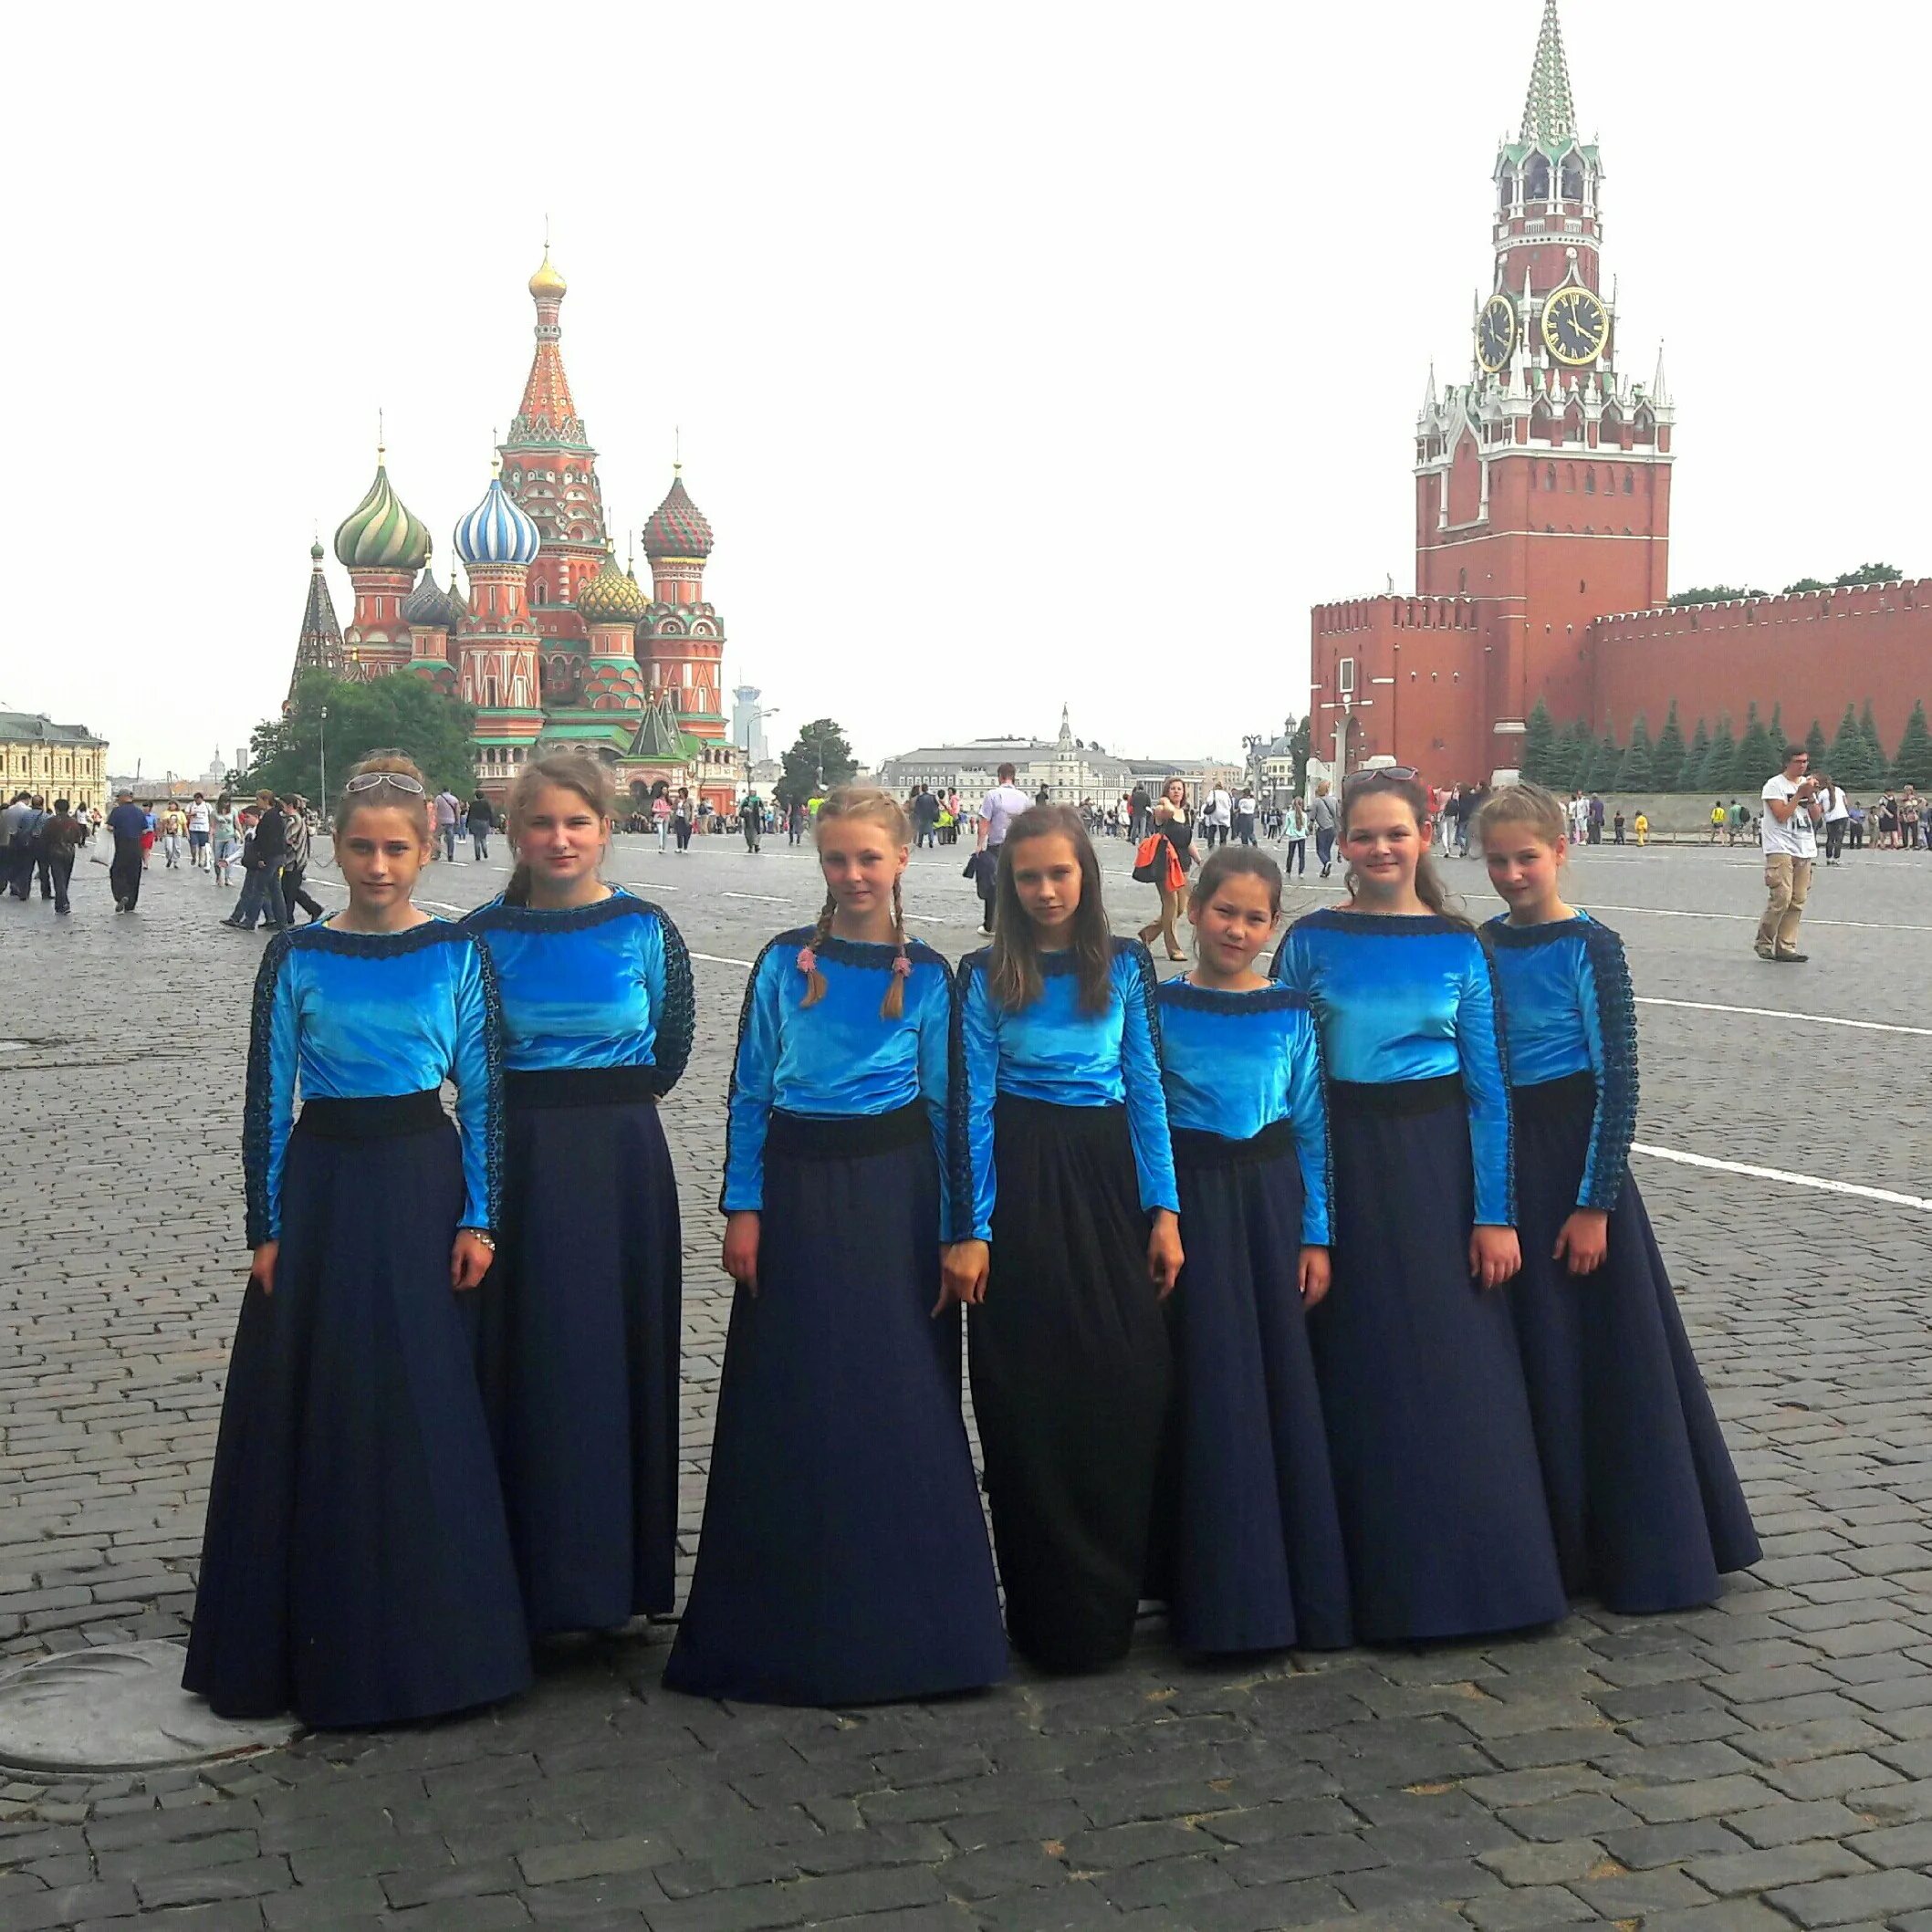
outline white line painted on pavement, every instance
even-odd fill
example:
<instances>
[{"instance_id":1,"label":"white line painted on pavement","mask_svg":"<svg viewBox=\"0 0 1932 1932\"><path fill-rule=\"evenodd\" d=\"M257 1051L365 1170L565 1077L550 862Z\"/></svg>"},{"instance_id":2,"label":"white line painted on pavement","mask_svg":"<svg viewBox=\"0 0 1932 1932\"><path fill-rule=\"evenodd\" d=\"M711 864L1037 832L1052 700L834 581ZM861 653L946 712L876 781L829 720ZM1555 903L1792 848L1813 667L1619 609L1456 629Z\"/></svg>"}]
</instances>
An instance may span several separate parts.
<instances>
[{"instance_id":1,"label":"white line painted on pavement","mask_svg":"<svg viewBox=\"0 0 1932 1932\"><path fill-rule=\"evenodd\" d=\"M1932 1028L1927 1028L1789 1011L1655 997L1636 996L1635 1004L1792 1020L1928 1038L1932 1038Z\"/></svg>"},{"instance_id":2,"label":"white line painted on pavement","mask_svg":"<svg viewBox=\"0 0 1932 1932\"><path fill-rule=\"evenodd\" d=\"M805 903L793 898L762 893L725 891L717 895L726 899L752 901L786 905L799 905Z\"/></svg>"},{"instance_id":3,"label":"white line painted on pavement","mask_svg":"<svg viewBox=\"0 0 1932 1932\"><path fill-rule=\"evenodd\" d=\"M1932 1199L1902 1193L1750 1164L1731 1161L1634 1142L1633 1151L1650 1157L1702 1169L1772 1181L1798 1187L1858 1197L1932 1215Z\"/></svg>"},{"instance_id":4,"label":"white line painted on pavement","mask_svg":"<svg viewBox=\"0 0 1932 1932\"><path fill-rule=\"evenodd\" d=\"M749 971L753 968L754 962L721 956L715 956L691 951L687 956L692 959L711 963L723 964Z\"/></svg>"},{"instance_id":5,"label":"white line painted on pavement","mask_svg":"<svg viewBox=\"0 0 1932 1932\"><path fill-rule=\"evenodd\" d=\"M1728 913L1607 904L1594 904L1594 910L1652 916L1714 920L1742 924L1749 921L1750 912ZM1805 918L1806 924L1891 932L1919 933L1932 932L1932 926L1899 923L1843 920L1812 915L1807 908Z\"/></svg>"}]
</instances>

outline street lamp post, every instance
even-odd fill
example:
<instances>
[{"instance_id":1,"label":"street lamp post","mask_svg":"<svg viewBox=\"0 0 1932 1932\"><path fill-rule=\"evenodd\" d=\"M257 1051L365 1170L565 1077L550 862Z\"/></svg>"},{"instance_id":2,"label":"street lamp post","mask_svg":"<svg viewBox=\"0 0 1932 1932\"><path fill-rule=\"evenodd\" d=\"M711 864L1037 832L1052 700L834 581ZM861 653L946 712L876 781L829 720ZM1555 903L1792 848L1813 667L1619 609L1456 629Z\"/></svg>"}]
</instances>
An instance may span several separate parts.
<instances>
[{"instance_id":1,"label":"street lamp post","mask_svg":"<svg viewBox=\"0 0 1932 1932\"><path fill-rule=\"evenodd\" d=\"M326 703L319 709L319 778L318 808L320 815L326 820L329 809L329 797L326 763L326 726L329 714Z\"/></svg>"}]
</instances>

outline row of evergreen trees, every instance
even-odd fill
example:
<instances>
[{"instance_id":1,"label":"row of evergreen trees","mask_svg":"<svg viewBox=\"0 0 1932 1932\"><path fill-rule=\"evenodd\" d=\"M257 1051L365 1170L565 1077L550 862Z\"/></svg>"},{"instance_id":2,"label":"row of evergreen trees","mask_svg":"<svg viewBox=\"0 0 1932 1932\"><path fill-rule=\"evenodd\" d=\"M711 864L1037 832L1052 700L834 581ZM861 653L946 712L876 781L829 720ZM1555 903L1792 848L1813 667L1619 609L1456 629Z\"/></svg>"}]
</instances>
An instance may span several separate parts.
<instances>
[{"instance_id":1,"label":"row of evergreen trees","mask_svg":"<svg viewBox=\"0 0 1932 1932\"><path fill-rule=\"evenodd\" d=\"M1782 767L1788 742L1778 706L1767 725L1751 703L1742 736L1735 734L1729 715L1720 715L1714 732L1700 715L1687 743L1673 699L1666 724L1653 742L1645 715L1634 718L1628 745L1621 748L1609 730L1599 740L1581 719L1559 730L1540 698L1528 721L1523 755L1524 776L1561 794L1568 791L1756 794ZM1859 715L1849 703L1829 745L1818 720L1812 720L1803 740L1814 772L1830 774L1852 793L1908 783L1932 791L1932 737L1923 700L1915 705L1895 757L1887 756L1868 700Z\"/></svg>"}]
</instances>

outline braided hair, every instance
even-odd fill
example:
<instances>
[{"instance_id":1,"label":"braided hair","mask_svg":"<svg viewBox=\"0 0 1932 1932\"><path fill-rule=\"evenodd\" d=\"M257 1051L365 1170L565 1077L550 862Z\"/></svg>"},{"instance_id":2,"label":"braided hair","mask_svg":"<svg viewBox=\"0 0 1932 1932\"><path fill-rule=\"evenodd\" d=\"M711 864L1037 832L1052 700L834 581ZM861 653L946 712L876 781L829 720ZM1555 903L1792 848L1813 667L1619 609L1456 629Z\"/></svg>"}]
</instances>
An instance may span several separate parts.
<instances>
[{"instance_id":1,"label":"braided hair","mask_svg":"<svg viewBox=\"0 0 1932 1932\"><path fill-rule=\"evenodd\" d=\"M878 824L893 843L903 848L911 843L912 828L903 804L890 793L872 788L841 786L823 801L817 816L818 825L850 818ZM903 1018L904 987L912 968L905 932L901 877L893 881L892 898L895 956L879 1015L894 1021ZM808 944L799 952L798 964L807 979L807 990L800 1006L809 1008L822 999L828 987L816 956L830 937L836 910L836 899L829 889Z\"/></svg>"}]
</instances>

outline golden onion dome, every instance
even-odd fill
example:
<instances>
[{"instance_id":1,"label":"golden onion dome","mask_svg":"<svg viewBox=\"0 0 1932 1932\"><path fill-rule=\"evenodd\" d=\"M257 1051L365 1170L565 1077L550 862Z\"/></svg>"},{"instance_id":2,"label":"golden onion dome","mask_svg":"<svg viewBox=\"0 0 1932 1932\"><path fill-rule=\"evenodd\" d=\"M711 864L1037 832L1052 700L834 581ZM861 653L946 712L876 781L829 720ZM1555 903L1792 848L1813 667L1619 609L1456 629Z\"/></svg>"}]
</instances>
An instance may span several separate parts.
<instances>
[{"instance_id":1,"label":"golden onion dome","mask_svg":"<svg viewBox=\"0 0 1932 1932\"><path fill-rule=\"evenodd\" d=\"M542 264L530 278L527 287L533 298L561 298L567 291L567 284L564 277L553 267L546 250Z\"/></svg>"}]
</instances>

